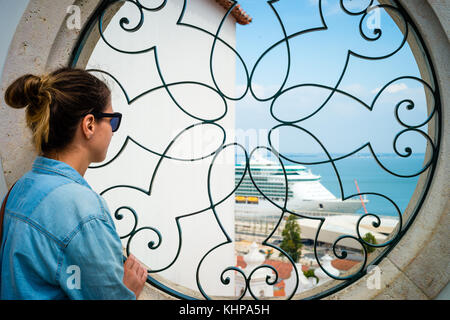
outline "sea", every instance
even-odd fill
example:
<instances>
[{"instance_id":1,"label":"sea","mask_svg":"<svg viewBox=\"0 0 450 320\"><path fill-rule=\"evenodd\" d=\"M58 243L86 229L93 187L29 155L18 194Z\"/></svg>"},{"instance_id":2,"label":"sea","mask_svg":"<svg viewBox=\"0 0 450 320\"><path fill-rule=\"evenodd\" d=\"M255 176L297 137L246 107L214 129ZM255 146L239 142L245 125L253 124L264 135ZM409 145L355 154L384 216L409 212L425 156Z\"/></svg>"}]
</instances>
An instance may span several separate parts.
<instances>
[{"instance_id":1,"label":"sea","mask_svg":"<svg viewBox=\"0 0 450 320\"><path fill-rule=\"evenodd\" d=\"M319 164L329 159L323 154L283 154L288 160L282 159L284 165L302 164L314 174L321 176L321 184L338 198L345 198L358 193L376 193L381 195L365 195L369 201L366 205L356 212L357 214L371 213L381 216L397 217L405 211L416 188L420 175L426 174L431 167L420 173L424 165L425 153L412 154L408 157L402 157L396 154L385 153L376 155L376 159L371 153L364 154L358 153L347 157L343 154L331 154L331 159L338 159L333 162L335 167L330 162ZM245 159L241 156L237 156L236 161L241 162ZM341 190L338 175L341 182L343 193ZM271 158L272 161L279 161L275 158ZM351 199L360 199L356 196Z\"/></svg>"}]
</instances>

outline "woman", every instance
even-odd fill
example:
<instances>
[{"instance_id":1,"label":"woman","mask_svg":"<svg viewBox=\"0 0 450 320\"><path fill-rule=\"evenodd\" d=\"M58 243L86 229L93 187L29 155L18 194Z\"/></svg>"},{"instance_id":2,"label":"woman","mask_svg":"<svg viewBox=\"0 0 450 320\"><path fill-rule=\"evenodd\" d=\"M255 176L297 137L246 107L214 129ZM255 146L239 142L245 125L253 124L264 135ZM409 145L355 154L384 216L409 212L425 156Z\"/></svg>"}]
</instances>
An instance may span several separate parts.
<instances>
[{"instance_id":1,"label":"woman","mask_svg":"<svg viewBox=\"0 0 450 320\"><path fill-rule=\"evenodd\" d=\"M94 191L83 177L90 163L104 161L113 133L120 125L121 113L113 113L110 91L106 84L84 70L67 68L62 68L44 76L25 75L14 81L5 92L5 103L14 108L26 108L26 124L32 131L33 142L38 154L31 171L27 172L13 187L6 201L0 256L0 299L134 299L139 296L147 277L147 271L132 255L122 264L122 246L105 200Z\"/></svg>"}]
</instances>

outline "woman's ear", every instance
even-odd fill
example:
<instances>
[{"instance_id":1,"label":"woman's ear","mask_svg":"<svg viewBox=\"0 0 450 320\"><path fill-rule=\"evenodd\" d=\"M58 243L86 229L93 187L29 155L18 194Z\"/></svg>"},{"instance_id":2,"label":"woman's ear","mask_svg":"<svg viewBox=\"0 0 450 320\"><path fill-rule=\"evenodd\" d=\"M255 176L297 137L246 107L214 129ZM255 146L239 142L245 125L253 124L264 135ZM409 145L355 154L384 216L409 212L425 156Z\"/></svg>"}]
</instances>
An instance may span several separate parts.
<instances>
[{"instance_id":1,"label":"woman's ear","mask_svg":"<svg viewBox=\"0 0 450 320\"><path fill-rule=\"evenodd\" d=\"M95 132L95 117L91 114L89 114L84 117L81 122L82 132L83 134L88 140L92 138L92 137Z\"/></svg>"}]
</instances>

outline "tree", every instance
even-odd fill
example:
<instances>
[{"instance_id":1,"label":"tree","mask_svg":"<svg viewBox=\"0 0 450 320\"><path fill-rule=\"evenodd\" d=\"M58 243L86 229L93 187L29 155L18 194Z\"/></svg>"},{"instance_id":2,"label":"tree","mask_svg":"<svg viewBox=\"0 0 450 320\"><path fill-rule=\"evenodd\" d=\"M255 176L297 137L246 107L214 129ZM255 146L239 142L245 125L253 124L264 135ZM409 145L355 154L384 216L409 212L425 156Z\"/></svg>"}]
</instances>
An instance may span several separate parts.
<instances>
[{"instance_id":1,"label":"tree","mask_svg":"<svg viewBox=\"0 0 450 320\"><path fill-rule=\"evenodd\" d=\"M369 232L365 234L365 235L362 239L366 242L372 244L377 244L377 242L375 236ZM375 248L364 244L365 247L368 253L373 253L371 252L375 251Z\"/></svg>"},{"instance_id":2,"label":"tree","mask_svg":"<svg viewBox=\"0 0 450 320\"><path fill-rule=\"evenodd\" d=\"M315 278L316 280L316 285L319 281L319 279L315 274L315 269L310 269L306 271L303 271L303 275L304 273L305 277L310 278Z\"/></svg>"},{"instance_id":3,"label":"tree","mask_svg":"<svg viewBox=\"0 0 450 320\"><path fill-rule=\"evenodd\" d=\"M299 261L301 254L301 250L302 246L301 239L300 235L301 231L300 227L296 220L298 219L294 215L290 215L288 219L282 232L282 237L283 239L279 247L284 250L296 263ZM282 256L282 254L279 255Z\"/></svg>"}]
</instances>

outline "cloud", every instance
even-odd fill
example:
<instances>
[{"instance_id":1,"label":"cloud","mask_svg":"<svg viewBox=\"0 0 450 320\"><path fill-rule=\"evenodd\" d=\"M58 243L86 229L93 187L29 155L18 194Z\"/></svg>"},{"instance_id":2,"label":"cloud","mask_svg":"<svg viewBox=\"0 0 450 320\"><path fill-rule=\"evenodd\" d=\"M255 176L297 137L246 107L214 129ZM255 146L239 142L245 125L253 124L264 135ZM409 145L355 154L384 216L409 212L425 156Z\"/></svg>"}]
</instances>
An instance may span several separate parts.
<instances>
[{"instance_id":1,"label":"cloud","mask_svg":"<svg viewBox=\"0 0 450 320\"><path fill-rule=\"evenodd\" d=\"M409 89L408 88L408 86L404 83L400 83L396 84L392 84L385 89L386 92L391 93L395 93ZM377 94L382 88L380 87L371 91L371 93Z\"/></svg>"},{"instance_id":2,"label":"cloud","mask_svg":"<svg viewBox=\"0 0 450 320\"><path fill-rule=\"evenodd\" d=\"M279 85L265 85L253 82L251 86L253 93L259 98L266 98L275 94L280 87ZM244 84L237 84L235 88L235 94L238 95L242 95L243 93L246 89L246 85ZM250 90L249 92L248 90L246 97L250 98L251 96Z\"/></svg>"},{"instance_id":3,"label":"cloud","mask_svg":"<svg viewBox=\"0 0 450 320\"><path fill-rule=\"evenodd\" d=\"M254 93L257 97L264 97L265 92L265 88L263 85L255 84L256 83L252 84L252 89ZM235 88L235 92L236 96L241 96L245 91L247 87L246 85L242 84L238 84ZM248 91L246 95L246 97L250 97L251 95L250 91Z\"/></svg>"},{"instance_id":4,"label":"cloud","mask_svg":"<svg viewBox=\"0 0 450 320\"><path fill-rule=\"evenodd\" d=\"M366 94L367 92L366 88L362 85L358 83L354 83L354 84L347 85L342 87L342 90L348 93L358 96L362 96Z\"/></svg>"},{"instance_id":5,"label":"cloud","mask_svg":"<svg viewBox=\"0 0 450 320\"><path fill-rule=\"evenodd\" d=\"M257 97L264 97L266 92L266 90L265 86L259 84L253 83L251 87L252 89L252 90Z\"/></svg>"},{"instance_id":6,"label":"cloud","mask_svg":"<svg viewBox=\"0 0 450 320\"><path fill-rule=\"evenodd\" d=\"M389 93L394 93L408 89L407 85L404 83L400 83L398 84L394 84L388 87L387 89Z\"/></svg>"}]
</instances>

